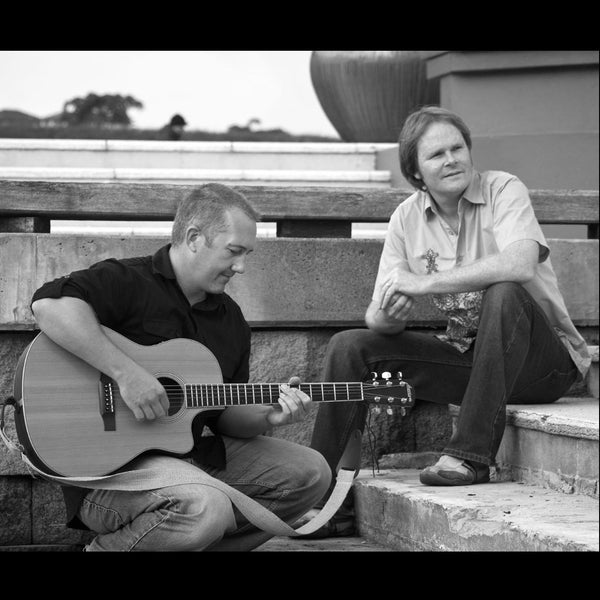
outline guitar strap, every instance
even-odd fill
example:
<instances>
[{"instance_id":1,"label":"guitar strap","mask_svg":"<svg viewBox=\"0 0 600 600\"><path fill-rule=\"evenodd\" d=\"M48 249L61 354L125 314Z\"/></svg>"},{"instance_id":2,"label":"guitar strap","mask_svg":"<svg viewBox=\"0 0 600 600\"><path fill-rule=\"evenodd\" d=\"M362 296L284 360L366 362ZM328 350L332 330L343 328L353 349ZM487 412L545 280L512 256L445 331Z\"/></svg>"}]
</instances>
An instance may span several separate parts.
<instances>
[{"instance_id":1,"label":"guitar strap","mask_svg":"<svg viewBox=\"0 0 600 600\"><path fill-rule=\"evenodd\" d=\"M312 533L327 523L341 505L359 471L357 457L360 453L360 432L358 431L350 438L345 451L338 465L335 486L326 504L313 519L297 529L293 528L259 503L241 492L185 461L176 458L165 456L144 457L137 460L135 469L97 477L64 477L49 475L33 465L20 446L15 444L3 433L3 421L0 431L2 439L10 451L20 453L22 461L32 470L43 478L61 484L85 488L130 491L148 490L189 483L197 483L218 489L227 496L243 515L258 528L274 535L294 537Z\"/></svg>"}]
</instances>

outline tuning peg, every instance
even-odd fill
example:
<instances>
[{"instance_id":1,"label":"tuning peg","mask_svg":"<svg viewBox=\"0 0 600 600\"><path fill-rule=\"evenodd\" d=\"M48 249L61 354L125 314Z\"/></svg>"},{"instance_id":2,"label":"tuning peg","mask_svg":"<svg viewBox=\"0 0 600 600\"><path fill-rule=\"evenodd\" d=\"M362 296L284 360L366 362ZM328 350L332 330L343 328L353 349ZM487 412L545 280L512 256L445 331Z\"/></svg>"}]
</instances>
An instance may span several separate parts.
<instances>
[{"instance_id":1,"label":"tuning peg","mask_svg":"<svg viewBox=\"0 0 600 600\"><path fill-rule=\"evenodd\" d=\"M387 371L382 373L382 378L387 380L391 378L391 373Z\"/></svg>"},{"instance_id":2,"label":"tuning peg","mask_svg":"<svg viewBox=\"0 0 600 600\"><path fill-rule=\"evenodd\" d=\"M391 416L392 414L393 416L393 409L390 407L389 406L386 410L386 413Z\"/></svg>"},{"instance_id":3,"label":"tuning peg","mask_svg":"<svg viewBox=\"0 0 600 600\"><path fill-rule=\"evenodd\" d=\"M402 407L400 408L400 412L401 416L405 417L407 413L406 408Z\"/></svg>"},{"instance_id":4,"label":"tuning peg","mask_svg":"<svg viewBox=\"0 0 600 600\"><path fill-rule=\"evenodd\" d=\"M377 372L371 372L371 375L374 381L375 380L379 377L378 376Z\"/></svg>"},{"instance_id":5,"label":"tuning peg","mask_svg":"<svg viewBox=\"0 0 600 600\"><path fill-rule=\"evenodd\" d=\"M404 379L403 378L402 372L400 371L398 371L397 374L397 378L400 380Z\"/></svg>"},{"instance_id":6,"label":"tuning peg","mask_svg":"<svg viewBox=\"0 0 600 600\"><path fill-rule=\"evenodd\" d=\"M381 411L381 408L378 406L374 407L373 407L371 412L373 413L371 414L379 415Z\"/></svg>"}]
</instances>

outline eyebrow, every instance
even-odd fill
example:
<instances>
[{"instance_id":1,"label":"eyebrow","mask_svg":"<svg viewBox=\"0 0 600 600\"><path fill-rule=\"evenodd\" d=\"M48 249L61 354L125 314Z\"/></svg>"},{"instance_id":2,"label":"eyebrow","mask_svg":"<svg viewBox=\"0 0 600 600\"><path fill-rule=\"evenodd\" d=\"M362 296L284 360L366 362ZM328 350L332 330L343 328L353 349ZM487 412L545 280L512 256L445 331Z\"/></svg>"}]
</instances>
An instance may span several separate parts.
<instances>
[{"instance_id":1,"label":"eyebrow","mask_svg":"<svg viewBox=\"0 0 600 600\"><path fill-rule=\"evenodd\" d=\"M447 146L444 144L433 149L425 155L428 156L433 156L437 153L444 150ZM459 147L466 146L466 143L461 141L457 141L449 145L450 149Z\"/></svg>"}]
</instances>

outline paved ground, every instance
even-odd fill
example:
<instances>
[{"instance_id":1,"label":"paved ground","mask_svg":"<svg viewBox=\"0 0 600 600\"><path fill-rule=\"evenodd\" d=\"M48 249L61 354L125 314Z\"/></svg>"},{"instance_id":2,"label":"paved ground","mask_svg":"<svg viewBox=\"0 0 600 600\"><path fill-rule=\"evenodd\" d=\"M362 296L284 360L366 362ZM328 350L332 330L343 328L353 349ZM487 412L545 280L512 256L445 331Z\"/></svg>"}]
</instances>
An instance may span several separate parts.
<instances>
[{"instance_id":1,"label":"paved ground","mask_svg":"<svg viewBox=\"0 0 600 600\"><path fill-rule=\"evenodd\" d=\"M333 538L321 540L301 540L284 537L275 537L256 549L255 552L360 552L392 552L392 550L383 547L359 537Z\"/></svg>"}]
</instances>

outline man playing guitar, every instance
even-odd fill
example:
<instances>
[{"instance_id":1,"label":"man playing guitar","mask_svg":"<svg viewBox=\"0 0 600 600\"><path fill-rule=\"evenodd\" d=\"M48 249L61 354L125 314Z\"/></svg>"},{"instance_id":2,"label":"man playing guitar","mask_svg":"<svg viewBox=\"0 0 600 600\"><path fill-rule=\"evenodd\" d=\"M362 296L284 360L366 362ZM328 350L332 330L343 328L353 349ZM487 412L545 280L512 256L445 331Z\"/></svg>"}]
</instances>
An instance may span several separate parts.
<instances>
[{"instance_id":1,"label":"man playing guitar","mask_svg":"<svg viewBox=\"0 0 600 600\"><path fill-rule=\"evenodd\" d=\"M238 304L223 290L234 275L244 273L246 262L255 245L257 214L241 194L221 184L207 184L194 189L180 204L174 219L171 243L159 249L153 256L106 260L43 285L33 296L32 309L39 327L48 338L113 381L122 401L132 414L127 417L147 433L161 421L176 420L165 384L132 358L105 332L107 327L140 346L160 345L176 338L188 338L204 345L216 358L225 384L248 382L251 332ZM286 522L292 523L323 496L331 480L331 471L322 456L311 448L263 435L271 429L304 419L313 400L296 386L280 385L274 405L230 406L205 413L192 421L193 448L177 456L261 503ZM185 484L149 490L129 491L63 486L69 526L97 532L86 551L159 551L252 550L272 536L252 525L220 490L199 484ZM110 455L118 450L107 443L96 453ZM114 420L105 419L106 429L116 428ZM125 467L135 470L137 457ZM205 435L205 424L213 435Z\"/></svg>"}]
</instances>

